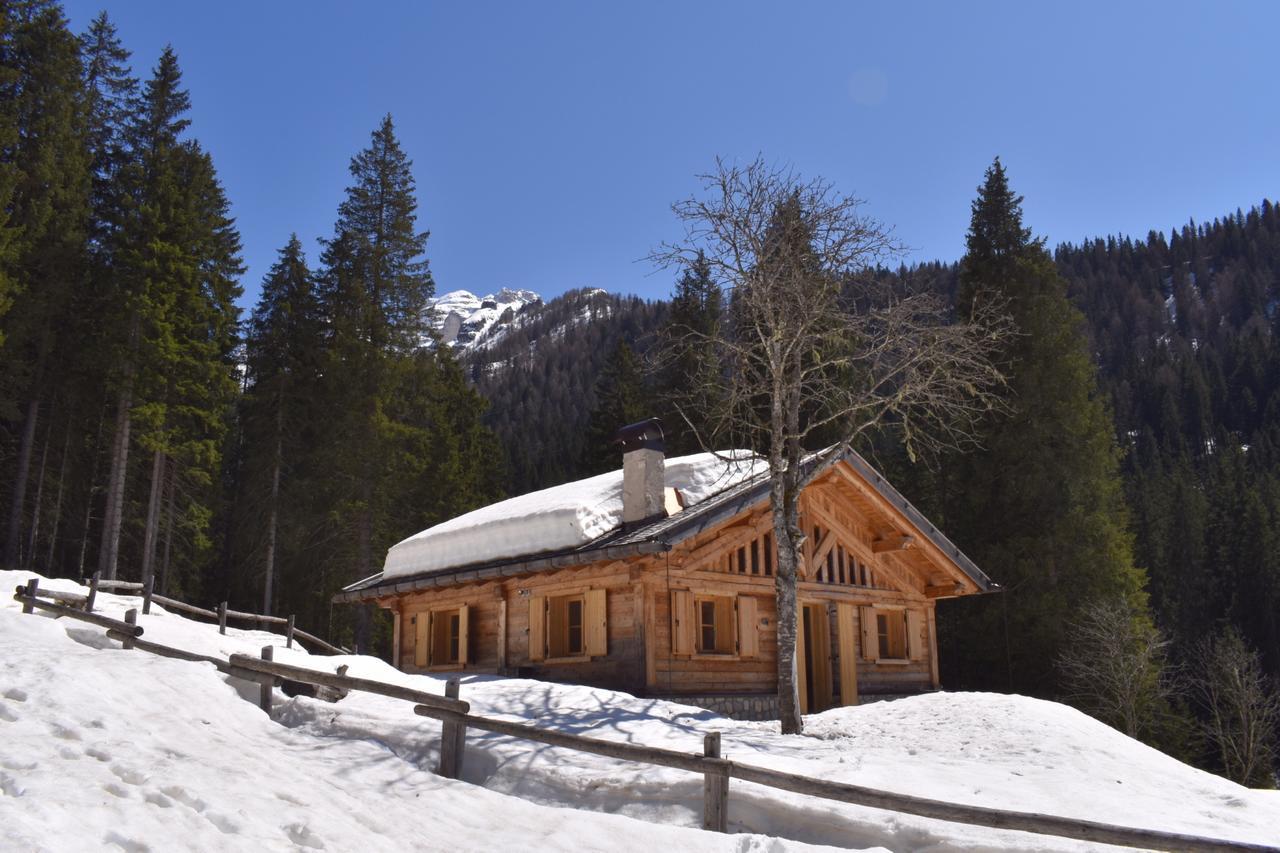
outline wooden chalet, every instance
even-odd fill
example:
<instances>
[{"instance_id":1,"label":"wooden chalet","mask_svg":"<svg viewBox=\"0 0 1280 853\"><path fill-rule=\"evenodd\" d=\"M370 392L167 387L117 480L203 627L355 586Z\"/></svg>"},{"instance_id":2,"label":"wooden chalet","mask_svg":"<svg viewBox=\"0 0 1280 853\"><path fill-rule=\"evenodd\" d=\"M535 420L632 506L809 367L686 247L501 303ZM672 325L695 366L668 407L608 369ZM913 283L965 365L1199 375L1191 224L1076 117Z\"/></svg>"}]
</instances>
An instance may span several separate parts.
<instances>
[{"instance_id":1,"label":"wooden chalet","mask_svg":"<svg viewBox=\"0 0 1280 853\"><path fill-rule=\"evenodd\" d=\"M585 684L680 700L741 718L776 718L776 634L775 557L767 472L685 507L663 482L661 442L648 422L636 426L624 448L622 525L580 547L439 568L411 576L375 576L349 586L335 597L335 602L373 602L394 614L394 664L406 672L492 673ZM808 536L798 587L800 609L798 663L802 711L811 713L878 695L923 692L940 686L934 605L941 599L994 591L998 587L856 452L848 452L826 463L800 496L801 519Z\"/></svg>"}]
</instances>

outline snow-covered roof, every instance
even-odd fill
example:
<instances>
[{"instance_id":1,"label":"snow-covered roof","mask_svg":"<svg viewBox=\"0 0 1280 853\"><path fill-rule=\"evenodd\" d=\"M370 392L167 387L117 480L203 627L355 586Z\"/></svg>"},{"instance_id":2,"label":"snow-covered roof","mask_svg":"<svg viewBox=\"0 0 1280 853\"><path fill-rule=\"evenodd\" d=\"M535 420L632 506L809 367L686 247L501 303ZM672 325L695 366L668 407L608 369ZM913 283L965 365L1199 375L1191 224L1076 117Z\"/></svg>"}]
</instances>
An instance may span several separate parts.
<instances>
[{"instance_id":1,"label":"snow-covered roof","mask_svg":"<svg viewBox=\"0 0 1280 853\"><path fill-rule=\"evenodd\" d=\"M681 488L685 508L677 513L625 531L621 528L621 471L558 486L494 504L443 523L392 547L383 571L348 585L333 597L335 603L352 602L475 580L490 579L669 551L672 547L768 500L770 485L765 461L729 463L745 451L726 451L667 460L667 485ZM843 464L882 498L912 530L930 542L983 593L1000 589L995 583L856 451L847 448L836 454L819 451L808 456L803 466ZM419 565L411 554L427 538L446 533L435 544L446 544L448 557ZM692 462L696 469L700 459L703 466L715 459L721 467L703 467L699 476L691 478L683 463ZM391 554L406 545L402 563Z\"/></svg>"},{"instance_id":2,"label":"snow-covered roof","mask_svg":"<svg viewBox=\"0 0 1280 853\"><path fill-rule=\"evenodd\" d=\"M384 579L407 577L458 566L576 548L602 537L622 527L622 470L537 491L488 505L417 533L389 549L382 573ZM748 480L767 469L766 463L746 450L696 454L665 461L665 484L678 491L684 507L690 507Z\"/></svg>"}]
</instances>

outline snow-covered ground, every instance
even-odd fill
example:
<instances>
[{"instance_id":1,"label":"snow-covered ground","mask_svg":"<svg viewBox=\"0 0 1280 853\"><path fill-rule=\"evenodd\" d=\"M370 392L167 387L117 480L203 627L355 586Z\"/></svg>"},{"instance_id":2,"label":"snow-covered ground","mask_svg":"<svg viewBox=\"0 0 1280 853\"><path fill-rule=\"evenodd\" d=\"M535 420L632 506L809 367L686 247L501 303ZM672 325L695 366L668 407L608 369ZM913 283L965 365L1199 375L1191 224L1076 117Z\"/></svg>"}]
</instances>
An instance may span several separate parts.
<instances>
[{"instance_id":1,"label":"snow-covered ground","mask_svg":"<svg viewBox=\"0 0 1280 853\"><path fill-rule=\"evenodd\" d=\"M479 850L502 849L783 851L816 849L809 845L902 850L1078 850L1088 846L1065 840L958 825L847 806L733 781L729 805L730 836L700 831L702 778L685 772L637 765L471 731L462 782L437 778L439 724L413 715L407 702L355 693L334 704L279 694L270 719L256 705L257 686L219 675L210 665L178 662L120 648L92 625L24 614L7 593L0 601L0 822L5 850L248 850ZM703 710L596 689L479 676L464 678L462 692L474 711L602 737L699 752L704 732L722 731L726 756L744 762L934 798L1272 844L1280 843L1280 794L1247 789L1181 764L1063 706L1031 699L983 694L939 694L832 711L806 719L808 737L781 736L775 724L731 722ZM147 639L222 657L273 644L277 660L329 670L345 662L354 674L443 693L443 679L405 675L369 657L311 657L265 632L216 629L155 608L141 620ZM138 599L100 594L101 610L113 616L138 604ZM10 591L28 575L0 572L2 588ZM41 587L78 591L74 582L54 580Z\"/></svg>"}]
</instances>

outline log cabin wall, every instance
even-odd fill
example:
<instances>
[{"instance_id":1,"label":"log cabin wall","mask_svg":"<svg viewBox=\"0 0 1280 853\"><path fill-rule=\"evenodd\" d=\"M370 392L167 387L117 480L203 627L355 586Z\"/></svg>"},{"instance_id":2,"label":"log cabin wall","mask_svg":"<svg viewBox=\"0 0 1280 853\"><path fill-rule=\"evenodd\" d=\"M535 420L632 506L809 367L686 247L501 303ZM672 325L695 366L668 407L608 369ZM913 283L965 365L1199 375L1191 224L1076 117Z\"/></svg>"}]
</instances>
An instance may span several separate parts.
<instances>
[{"instance_id":1,"label":"log cabin wall","mask_svg":"<svg viewBox=\"0 0 1280 853\"><path fill-rule=\"evenodd\" d=\"M501 673L552 681L583 683L632 691L643 685L644 640L637 628L636 591L643 569L642 565L617 561L489 582L465 584L408 594L383 601L383 606L399 614L399 668L407 672L451 672ZM548 642L548 602L561 598L584 598L591 591L603 592L605 654L563 653ZM429 647L433 638L423 627L442 614L450 614L467 607L467 641L465 662L437 662L423 649L422 638ZM531 654L530 639L541 627L543 654ZM531 623L531 608L542 609L543 626ZM583 610L582 643L589 639L588 614Z\"/></svg>"}]
</instances>

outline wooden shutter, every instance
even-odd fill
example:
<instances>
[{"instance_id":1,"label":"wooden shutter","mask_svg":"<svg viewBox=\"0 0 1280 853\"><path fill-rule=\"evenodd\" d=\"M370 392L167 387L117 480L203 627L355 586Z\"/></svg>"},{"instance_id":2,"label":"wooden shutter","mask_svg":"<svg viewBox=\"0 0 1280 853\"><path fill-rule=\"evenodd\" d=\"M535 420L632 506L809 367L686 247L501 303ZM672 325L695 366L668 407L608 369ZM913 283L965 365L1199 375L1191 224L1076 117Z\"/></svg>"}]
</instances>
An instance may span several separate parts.
<instances>
[{"instance_id":1,"label":"wooden shutter","mask_svg":"<svg viewBox=\"0 0 1280 853\"><path fill-rule=\"evenodd\" d=\"M906 615L907 648L909 660L918 661L924 659L923 614L918 610L907 610Z\"/></svg>"},{"instance_id":2,"label":"wooden shutter","mask_svg":"<svg viewBox=\"0 0 1280 853\"><path fill-rule=\"evenodd\" d=\"M757 610L757 600L749 596L737 596L737 643L739 656L745 659L757 658L759 651L759 622Z\"/></svg>"},{"instance_id":3,"label":"wooden shutter","mask_svg":"<svg viewBox=\"0 0 1280 853\"><path fill-rule=\"evenodd\" d=\"M602 589L593 589L585 592L584 619L584 638L585 652L588 656L597 657L607 656L607 622L606 591Z\"/></svg>"},{"instance_id":4,"label":"wooden shutter","mask_svg":"<svg viewBox=\"0 0 1280 853\"><path fill-rule=\"evenodd\" d=\"M673 590L671 594L672 653L678 655L693 655L694 645L696 625L693 596L691 590Z\"/></svg>"},{"instance_id":5,"label":"wooden shutter","mask_svg":"<svg viewBox=\"0 0 1280 853\"><path fill-rule=\"evenodd\" d=\"M429 663L428 651L429 647L429 614L425 612L420 612L415 615L415 634L414 661L416 667L426 667Z\"/></svg>"},{"instance_id":6,"label":"wooden shutter","mask_svg":"<svg viewBox=\"0 0 1280 853\"><path fill-rule=\"evenodd\" d=\"M715 652L722 654L733 654L736 649L735 635L736 627L734 616L734 598L727 596L719 596L714 599L716 645Z\"/></svg>"},{"instance_id":7,"label":"wooden shutter","mask_svg":"<svg viewBox=\"0 0 1280 853\"><path fill-rule=\"evenodd\" d=\"M851 706L858 704L857 681L857 638L856 626L857 616L854 604L840 603L837 606L837 626L841 685L840 689L842 706Z\"/></svg>"},{"instance_id":8,"label":"wooden shutter","mask_svg":"<svg viewBox=\"0 0 1280 853\"><path fill-rule=\"evenodd\" d=\"M545 659L546 653L546 633L545 629L546 599L542 596L532 596L529 602L529 660L534 661L541 661Z\"/></svg>"},{"instance_id":9,"label":"wooden shutter","mask_svg":"<svg viewBox=\"0 0 1280 853\"><path fill-rule=\"evenodd\" d=\"M468 661L469 629L469 606L464 604L459 608L459 650L458 663L465 665Z\"/></svg>"},{"instance_id":10,"label":"wooden shutter","mask_svg":"<svg viewBox=\"0 0 1280 853\"><path fill-rule=\"evenodd\" d=\"M865 660L874 661L879 660L879 637L875 609L871 607L861 607L859 614L861 622L862 646L862 656Z\"/></svg>"}]
</instances>

